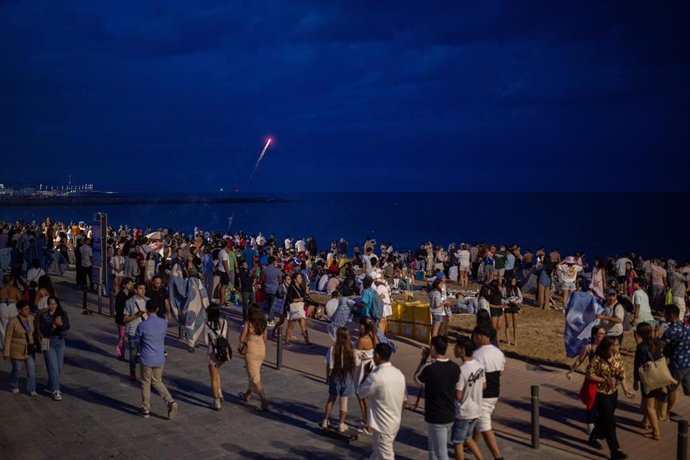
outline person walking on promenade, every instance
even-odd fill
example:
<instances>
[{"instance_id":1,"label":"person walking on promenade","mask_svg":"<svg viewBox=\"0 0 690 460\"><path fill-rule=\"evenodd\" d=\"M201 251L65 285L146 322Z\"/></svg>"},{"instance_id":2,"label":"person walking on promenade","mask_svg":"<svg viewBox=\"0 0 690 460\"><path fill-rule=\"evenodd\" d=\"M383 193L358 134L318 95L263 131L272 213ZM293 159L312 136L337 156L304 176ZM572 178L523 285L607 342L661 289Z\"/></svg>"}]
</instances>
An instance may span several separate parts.
<instances>
[{"instance_id":1,"label":"person walking on promenade","mask_svg":"<svg viewBox=\"0 0 690 460\"><path fill-rule=\"evenodd\" d=\"M57 297L51 295L48 299L48 309L40 313L38 317L38 328L42 341L48 341L44 346L42 343L42 349L49 377L47 390L51 393L53 400L58 401L62 400L60 389L60 375L64 363L65 339L67 332L70 328L69 319L66 312L63 310Z\"/></svg>"},{"instance_id":2,"label":"person walking on promenade","mask_svg":"<svg viewBox=\"0 0 690 460\"><path fill-rule=\"evenodd\" d=\"M19 376L24 367L26 370L26 388L31 396L37 396L36 389L35 356L36 350L34 336L34 317L30 312L30 305L26 300L21 300L16 303L18 315L9 321L5 334L4 341L3 358L12 362L12 370L10 376L10 386L12 393L17 394L20 392L19 387Z\"/></svg>"},{"instance_id":3,"label":"person walking on promenade","mask_svg":"<svg viewBox=\"0 0 690 460\"><path fill-rule=\"evenodd\" d=\"M359 323L359 338L356 345L357 364L356 377L357 386L361 384L373 369L374 363L373 359L375 346L377 343L377 338L373 321L367 317L361 317ZM358 394L358 401L362 415L362 423L358 430L369 434L369 430L367 420L367 403L366 398Z\"/></svg>"},{"instance_id":4,"label":"person walking on promenade","mask_svg":"<svg viewBox=\"0 0 690 460\"><path fill-rule=\"evenodd\" d=\"M592 327L590 343L583 346L577 358L566 374L567 379L570 380L572 372L576 371L581 366L585 359L587 359L589 364L596 354L597 347L602 340L602 339L606 337L606 329L602 326L599 325ZM594 428L594 424L596 417L596 407L595 402L593 399L586 406L586 418L587 428L586 432L589 436Z\"/></svg>"},{"instance_id":5,"label":"person walking on promenade","mask_svg":"<svg viewBox=\"0 0 690 460\"><path fill-rule=\"evenodd\" d=\"M309 339L308 329L306 320L305 309L305 301L311 304L317 304L311 298L302 285L303 281L303 276L301 272L296 272L293 276L292 283L289 287L285 299L285 304L287 307L288 321L288 325L286 329L285 342L288 346L292 337L292 333L295 323L299 323L304 339L306 346L309 347L313 346Z\"/></svg>"},{"instance_id":6,"label":"person walking on promenade","mask_svg":"<svg viewBox=\"0 0 690 460\"><path fill-rule=\"evenodd\" d=\"M663 348L660 343L659 339L655 338L652 326L648 323L644 322L640 322L635 329L640 341L637 346L634 359L634 382L633 389L636 391L640 390L640 381L639 368L651 361L657 361L663 357ZM641 393L642 398L641 403L641 409L644 416L640 424L643 429L652 429L652 439L657 440L661 439L659 423L657 412L658 401L665 401L667 397L665 390L661 388L650 391L649 393L645 392L643 387Z\"/></svg>"},{"instance_id":7,"label":"person walking on promenade","mask_svg":"<svg viewBox=\"0 0 690 460\"><path fill-rule=\"evenodd\" d=\"M430 348L422 349L422 357L424 361L430 356L432 361L422 365L414 377L415 382L420 385L424 385L425 409L425 420L428 430L428 447L430 460L448 460L448 434L455 419L455 388L460 376L460 369L458 365L446 357L448 342L444 336L436 336L431 338Z\"/></svg>"},{"instance_id":8,"label":"person walking on promenade","mask_svg":"<svg viewBox=\"0 0 690 460\"><path fill-rule=\"evenodd\" d=\"M597 383L597 393L596 398L597 416L594 429L590 435L589 444L596 448L602 448L597 439L602 437L606 439L610 452L610 459L624 459L628 456L622 452L616 436L616 422L614 413L617 405L618 393L617 387L620 383L626 396L631 400L635 395L628 390L625 380L626 372L619 352L620 342L616 337L605 337L597 348L596 355L587 368L586 379Z\"/></svg>"},{"instance_id":9,"label":"person walking on promenade","mask_svg":"<svg viewBox=\"0 0 690 460\"><path fill-rule=\"evenodd\" d=\"M376 367L359 386L357 392L359 396L368 400L368 415L369 425L373 433L373 451L368 460L391 460L395 459L394 442L400 427L403 405L406 400L406 383L405 378L401 371L393 366L390 362L392 350L388 344L378 343L375 348L373 359Z\"/></svg>"},{"instance_id":10,"label":"person walking on promenade","mask_svg":"<svg viewBox=\"0 0 690 460\"><path fill-rule=\"evenodd\" d=\"M136 329L134 338L139 352L138 360L141 366L142 382L141 392L142 400L140 415L145 418L149 418L150 408L151 385L153 386L166 403L168 419L172 419L176 416L178 407L162 380L165 362L164 349L164 342L168 327L167 320L156 316L157 306L149 301L145 304L146 312L146 317L145 321L140 321Z\"/></svg>"},{"instance_id":11,"label":"person walking on promenade","mask_svg":"<svg viewBox=\"0 0 690 460\"><path fill-rule=\"evenodd\" d=\"M247 316L240 337L240 348L245 348L245 353L246 367L248 378L248 386L246 392L240 392L238 396L245 402L249 402L252 392L256 393L259 397L261 402L260 411L268 411L268 402L266 398L260 374L261 367L265 358L265 346L267 331L267 323L261 307L255 304L248 309Z\"/></svg>"},{"instance_id":12,"label":"person walking on promenade","mask_svg":"<svg viewBox=\"0 0 690 460\"><path fill-rule=\"evenodd\" d=\"M458 335L454 351L456 358L461 358L460 376L455 388L456 405L455 418L452 430L452 440L456 460L464 460L464 442L468 447L477 460L484 460L477 443L471 438L481 415L482 394L486 387L486 381L484 369L473 357L476 346L470 338Z\"/></svg>"},{"instance_id":13,"label":"person walking on promenade","mask_svg":"<svg viewBox=\"0 0 690 460\"><path fill-rule=\"evenodd\" d=\"M483 438L493 457L497 460L502 458L495 435L492 429L491 418L500 394L500 378L505 366L505 356L498 348L491 344L491 331L488 327L479 326L474 329L474 340L477 348L473 354L473 358L484 368L487 385L483 392L482 399L481 414L473 437L475 442L479 440L480 433Z\"/></svg>"},{"instance_id":14,"label":"person walking on promenade","mask_svg":"<svg viewBox=\"0 0 690 460\"><path fill-rule=\"evenodd\" d=\"M214 401L212 406L214 410L220 410L223 399L221 385L220 368L230 357L231 351L229 347L230 328L226 320L220 317L220 310L217 304L213 303L208 306L207 313L208 347L207 362L210 376L212 393ZM223 348L223 344L228 347Z\"/></svg>"},{"instance_id":15,"label":"person walking on promenade","mask_svg":"<svg viewBox=\"0 0 690 460\"><path fill-rule=\"evenodd\" d=\"M136 371L137 357L139 353L138 347L139 343L135 338L138 325L147 317L147 303L149 299L145 295L146 287L144 282L136 282L134 289L134 295L127 300L125 304L123 319L126 325L126 330L128 339L129 357L130 380L136 380ZM152 303L152 308L156 306Z\"/></svg>"},{"instance_id":16,"label":"person walking on promenade","mask_svg":"<svg viewBox=\"0 0 690 460\"><path fill-rule=\"evenodd\" d=\"M324 411L324 418L320 426L326 430L329 425L329 417L336 399L339 398L339 420L338 431L343 432L347 431L347 426L345 422L348 406L348 399L354 392L354 373L357 363L356 355L352 347L352 339L347 328L343 327L338 327L336 334L336 340L333 346L329 348L326 358L326 380L329 386L329 396Z\"/></svg>"},{"instance_id":17,"label":"person walking on promenade","mask_svg":"<svg viewBox=\"0 0 690 460\"><path fill-rule=\"evenodd\" d=\"M665 319L670 325L664 332L661 338L667 351L666 356L670 357L669 364L669 369L672 375L679 383L669 388L668 401L668 414L670 414L678 393L678 387L682 386L683 393L687 396L690 396L690 326L685 325L679 317L679 307L673 304L665 305L664 312Z\"/></svg>"},{"instance_id":18,"label":"person walking on promenade","mask_svg":"<svg viewBox=\"0 0 690 460\"><path fill-rule=\"evenodd\" d=\"M124 347L126 335L127 325L124 319L124 313L127 301L131 298L133 294L132 292L134 283L131 278L122 278L118 293L115 298L115 320L118 330L118 339L116 343L116 354L119 360L124 361L125 359L125 349Z\"/></svg>"}]
</instances>

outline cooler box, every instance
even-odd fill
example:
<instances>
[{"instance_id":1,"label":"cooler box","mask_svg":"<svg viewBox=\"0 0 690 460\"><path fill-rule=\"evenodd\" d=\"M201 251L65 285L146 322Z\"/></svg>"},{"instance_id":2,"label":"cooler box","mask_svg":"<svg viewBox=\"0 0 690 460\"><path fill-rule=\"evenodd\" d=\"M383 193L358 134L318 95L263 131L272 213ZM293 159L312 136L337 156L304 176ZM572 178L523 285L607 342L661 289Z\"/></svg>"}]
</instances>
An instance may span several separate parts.
<instances>
[{"instance_id":1,"label":"cooler box","mask_svg":"<svg viewBox=\"0 0 690 460\"><path fill-rule=\"evenodd\" d=\"M414 323L410 322L405 322L401 321L400 323L399 321L399 333L398 335L409 338L414 338Z\"/></svg>"},{"instance_id":2,"label":"cooler box","mask_svg":"<svg viewBox=\"0 0 690 460\"><path fill-rule=\"evenodd\" d=\"M426 324L414 323L414 340L423 343L429 343L431 339L432 326L430 324Z\"/></svg>"},{"instance_id":3,"label":"cooler box","mask_svg":"<svg viewBox=\"0 0 690 460\"><path fill-rule=\"evenodd\" d=\"M391 304L392 314L389 320L397 320L401 319L401 309L402 311L401 305L398 301L394 300L393 300Z\"/></svg>"},{"instance_id":4,"label":"cooler box","mask_svg":"<svg viewBox=\"0 0 690 460\"><path fill-rule=\"evenodd\" d=\"M415 305L410 302L405 302L398 304L400 305L399 310L400 313L398 318L402 321L410 322L410 323L414 322L414 315Z\"/></svg>"},{"instance_id":5,"label":"cooler box","mask_svg":"<svg viewBox=\"0 0 690 460\"><path fill-rule=\"evenodd\" d=\"M432 318L429 307L429 304L421 304L413 307L413 321L419 324L430 325L432 322Z\"/></svg>"}]
</instances>

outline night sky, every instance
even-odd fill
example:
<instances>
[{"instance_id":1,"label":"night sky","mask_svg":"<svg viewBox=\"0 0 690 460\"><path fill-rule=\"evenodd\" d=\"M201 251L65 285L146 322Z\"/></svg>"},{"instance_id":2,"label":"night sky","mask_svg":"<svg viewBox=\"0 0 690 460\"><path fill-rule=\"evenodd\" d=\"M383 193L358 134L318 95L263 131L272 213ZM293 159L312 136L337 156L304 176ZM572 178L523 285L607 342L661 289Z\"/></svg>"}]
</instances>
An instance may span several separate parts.
<instances>
[{"instance_id":1,"label":"night sky","mask_svg":"<svg viewBox=\"0 0 690 460\"><path fill-rule=\"evenodd\" d=\"M690 161L690 2L519 1L493 2L350 2L302 1L243 2L29 1L0 2L0 182L65 184L71 172L74 182L93 182L98 189L206 192L239 188L247 192L364 191L609 191L688 190ZM246 182L268 135L275 139L251 183Z\"/></svg>"}]
</instances>

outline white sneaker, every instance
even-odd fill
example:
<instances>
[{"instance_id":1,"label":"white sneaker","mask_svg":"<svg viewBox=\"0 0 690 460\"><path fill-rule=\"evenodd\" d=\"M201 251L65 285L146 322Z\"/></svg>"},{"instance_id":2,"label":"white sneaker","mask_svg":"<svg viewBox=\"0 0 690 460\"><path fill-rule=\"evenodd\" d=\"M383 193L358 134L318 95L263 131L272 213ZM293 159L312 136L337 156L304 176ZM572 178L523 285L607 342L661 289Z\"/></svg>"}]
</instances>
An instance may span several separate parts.
<instances>
[{"instance_id":1,"label":"white sneaker","mask_svg":"<svg viewBox=\"0 0 690 460\"><path fill-rule=\"evenodd\" d=\"M338 431L341 433L346 432L348 429L348 425L344 423L340 424L339 425Z\"/></svg>"},{"instance_id":2,"label":"white sneaker","mask_svg":"<svg viewBox=\"0 0 690 460\"><path fill-rule=\"evenodd\" d=\"M327 419L324 419L320 424L319 426L323 429L328 429L329 427L329 423Z\"/></svg>"},{"instance_id":3,"label":"white sneaker","mask_svg":"<svg viewBox=\"0 0 690 460\"><path fill-rule=\"evenodd\" d=\"M59 390L52 393L52 399L55 401L62 401L62 398L61 393Z\"/></svg>"},{"instance_id":4,"label":"white sneaker","mask_svg":"<svg viewBox=\"0 0 690 460\"><path fill-rule=\"evenodd\" d=\"M34 397L38 396L37 392L36 391L32 391L28 394L32 397Z\"/></svg>"},{"instance_id":5,"label":"white sneaker","mask_svg":"<svg viewBox=\"0 0 690 460\"><path fill-rule=\"evenodd\" d=\"M273 320L269 321L267 323L268 328L269 327L274 327L275 325L275 321Z\"/></svg>"},{"instance_id":6,"label":"white sneaker","mask_svg":"<svg viewBox=\"0 0 690 460\"><path fill-rule=\"evenodd\" d=\"M12 388L11 391L13 394L19 394L20 392L21 391L17 388Z\"/></svg>"}]
</instances>

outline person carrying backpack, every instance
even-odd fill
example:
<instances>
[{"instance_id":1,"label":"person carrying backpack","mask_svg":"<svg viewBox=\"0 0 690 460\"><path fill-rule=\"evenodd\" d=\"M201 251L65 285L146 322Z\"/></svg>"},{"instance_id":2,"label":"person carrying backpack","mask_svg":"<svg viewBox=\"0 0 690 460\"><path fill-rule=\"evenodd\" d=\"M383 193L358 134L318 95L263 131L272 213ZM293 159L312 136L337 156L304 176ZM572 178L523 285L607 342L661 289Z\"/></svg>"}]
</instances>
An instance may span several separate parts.
<instances>
[{"instance_id":1,"label":"person carrying backpack","mask_svg":"<svg viewBox=\"0 0 690 460\"><path fill-rule=\"evenodd\" d=\"M208 347L207 362L210 376L212 393L214 400L211 407L217 411L221 409L221 404L223 400L220 377L220 366L232 358L232 351L229 342L229 327L226 320L220 317L220 310L217 304L213 303L208 306L207 313Z\"/></svg>"},{"instance_id":2,"label":"person carrying backpack","mask_svg":"<svg viewBox=\"0 0 690 460\"><path fill-rule=\"evenodd\" d=\"M373 285L373 278L370 276L366 276L363 280L363 288L361 302L362 304L360 312L360 316L364 318L370 318L375 322L376 322L383 317L383 301Z\"/></svg>"}]
</instances>

